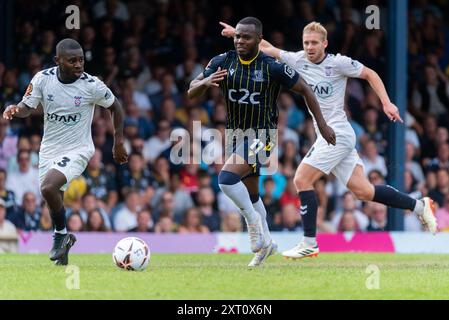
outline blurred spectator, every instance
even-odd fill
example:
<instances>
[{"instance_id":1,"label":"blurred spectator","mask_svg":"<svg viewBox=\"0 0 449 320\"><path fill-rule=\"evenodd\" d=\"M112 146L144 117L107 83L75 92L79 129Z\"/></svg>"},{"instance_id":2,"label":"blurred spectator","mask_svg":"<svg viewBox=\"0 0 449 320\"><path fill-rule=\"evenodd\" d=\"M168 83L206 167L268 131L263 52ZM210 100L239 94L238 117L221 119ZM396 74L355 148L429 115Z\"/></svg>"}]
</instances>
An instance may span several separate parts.
<instances>
[{"instance_id":1,"label":"blurred spectator","mask_svg":"<svg viewBox=\"0 0 449 320\"><path fill-rule=\"evenodd\" d=\"M288 204L293 204L299 211L300 204L300 200L297 193L295 185L293 181L293 177L289 177L287 180L287 185L286 189L279 200L281 206L284 206Z\"/></svg>"},{"instance_id":2,"label":"blurred spectator","mask_svg":"<svg viewBox=\"0 0 449 320\"><path fill-rule=\"evenodd\" d=\"M275 217L275 224L273 227L273 231L303 231L300 223L301 219L300 215L298 214L298 210L294 204L290 203L282 207L281 211L282 212Z\"/></svg>"},{"instance_id":3,"label":"blurred spectator","mask_svg":"<svg viewBox=\"0 0 449 320\"><path fill-rule=\"evenodd\" d=\"M444 206L443 206L437 210L436 215L438 226L438 230L441 231L449 231L449 193L445 195L444 202Z\"/></svg>"},{"instance_id":4,"label":"blurred spectator","mask_svg":"<svg viewBox=\"0 0 449 320\"><path fill-rule=\"evenodd\" d=\"M114 229L117 231L126 231L133 228L137 226L137 217L138 213L141 209L141 202L139 194L137 191L129 190L125 197L125 206L120 209L115 213L114 220Z\"/></svg>"},{"instance_id":5,"label":"blurred spectator","mask_svg":"<svg viewBox=\"0 0 449 320\"><path fill-rule=\"evenodd\" d=\"M320 233L334 233L336 232L336 228L330 222L325 219L325 211L320 205L317 210L317 232Z\"/></svg>"},{"instance_id":6,"label":"blurred spectator","mask_svg":"<svg viewBox=\"0 0 449 320\"><path fill-rule=\"evenodd\" d=\"M386 143L384 140L386 135L384 130L378 126L378 117L379 115L377 110L374 107L370 106L364 111L364 121L363 126L365 130L365 135L361 141L371 140L375 141L379 154L383 154Z\"/></svg>"},{"instance_id":7,"label":"blurred spectator","mask_svg":"<svg viewBox=\"0 0 449 320\"><path fill-rule=\"evenodd\" d=\"M153 182L150 171L147 167L141 154L134 153L129 155L128 162L127 166L119 172L119 184L122 196L124 195L131 189L141 192L142 198L143 203L149 204L154 193Z\"/></svg>"},{"instance_id":8,"label":"blurred spectator","mask_svg":"<svg viewBox=\"0 0 449 320\"><path fill-rule=\"evenodd\" d=\"M368 173L372 170L375 169L380 171L385 178L388 172L387 173L387 168L385 163L385 159L379 155L378 150L376 144L373 140L369 140L364 143L363 148L364 150L363 155L361 158L365 167L365 172Z\"/></svg>"},{"instance_id":9,"label":"blurred spectator","mask_svg":"<svg viewBox=\"0 0 449 320\"><path fill-rule=\"evenodd\" d=\"M18 229L28 231L36 231L40 229L41 212L40 208L37 203L36 196L31 192L26 192L23 196L23 201L22 205L15 213L10 219L15 225Z\"/></svg>"},{"instance_id":10,"label":"blurred spectator","mask_svg":"<svg viewBox=\"0 0 449 320\"><path fill-rule=\"evenodd\" d=\"M422 183L425 179L423 171L419 163L414 160L415 156L415 147L410 143L406 143L406 160L405 168L410 171L414 179L418 182Z\"/></svg>"},{"instance_id":11,"label":"blurred spectator","mask_svg":"<svg viewBox=\"0 0 449 320\"><path fill-rule=\"evenodd\" d=\"M298 147L293 141L289 140L284 142L283 147L283 153L279 160L280 163L282 164L283 174L287 176L294 176L295 173L300 161L298 154Z\"/></svg>"},{"instance_id":12,"label":"blurred spectator","mask_svg":"<svg viewBox=\"0 0 449 320\"><path fill-rule=\"evenodd\" d=\"M18 77L18 88L19 92L23 92L24 93L26 89L34 75L42 69L41 59L39 55L36 53L32 53L28 56L27 63L27 70L22 72Z\"/></svg>"},{"instance_id":13,"label":"blurred spectator","mask_svg":"<svg viewBox=\"0 0 449 320\"><path fill-rule=\"evenodd\" d=\"M183 222L181 224L178 229L178 233L209 233L209 229L206 225L202 224L202 216L198 209L193 207L186 211Z\"/></svg>"},{"instance_id":14,"label":"blurred spectator","mask_svg":"<svg viewBox=\"0 0 449 320\"><path fill-rule=\"evenodd\" d=\"M198 172L199 166L192 157L186 165L181 169L180 173L181 183L184 189L189 192L192 193L197 192L199 187L198 176Z\"/></svg>"},{"instance_id":15,"label":"blurred spectator","mask_svg":"<svg viewBox=\"0 0 449 320\"><path fill-rule=\"evenodd\" d=\"M385 179L381 172L378 170L374 169L370 171L364 171L368 173L368 180L374 185L380 185L385 184Z\"/></svg>"},{"instance_id":16,"label":"blurred spectator","mask_svg":"<svg viewBox=\"0 0 449 320\"><path fill-rule=\"evenodd\" d=\"M360 231L357 220L355 216L353 211L349 210L345 211L344 211L339 222L337 229L338 232L353 232Z\"/></svg>"},{"instance_id":17,"label":"blurred spectator","mask_svg":"<svg viewBox=\"0 0 449 320\"><path fill-rule=\"evenodd\" d=\"M121 1L117 0L102 0L97 2L93 8L94 19L100 19L104 17L112 17L115 19L122 21L129 21L129 14L127 6Z\"/></svg>"},{"instance_id":18,"label":"blurred spectator","mask_svg":"<svg viewBox=\"0 0 449 320\"><path fill-rule=\"evenodd\" d=\"M151 210L147 208L142 210L138 213L137 220L137 226L128 230L130 232L153 232L154 230L154 223L152 217Z\"/></svg>"},{"instance_id":19,"label":"blurred spectator","mask_svg":"<svg viewBox=\"0 0 449 320\"><path fill-rule=\"evenodd\" d=\"M147 139L152 135L155 129L155 125L151 120L151 115L142 115L139 109L135 103L132 102L127 104L125 108L126 116L125 120L130 124L137 126L137 133L138 135L131 138L131 142L136 139L142 138ZM143 149L139 152L142 153Z\"/></svg>"},{"instance_id":20,"label":"blurred spectator","mask_svg":"<svg viewBox=\"0 0 449 320\"><path fill-rule=\"evenodd\" d=\"M30 148L31 154L30 152L31 158L31 164L36 168L38 168L39 160L39 153L41 142L41 135L35 133L31 135L29 139L30 143Z\"/></svg>"},{"instance_id":21,"label":"blurred spectator","mask_svg":"<svg viewBox=\"0 0 449 320\"><path fill-rule=\"evenodd\" d=\"M56 39L55 34L53 30L46 30L42 32L41 44L39 51L39 54L41 58L42 68L45 69L54 66L55 62L54 61L54 57L56 54L55 49L56 45L55 42Z\"/></svg>"},{"instance_id":22,"label":"blurred spectator","mask_svg":"<svg viewBox=\"0 0 449 320\"><path fill-rule=\"evenodd\" d=\"M152 207L156 207L159 202L161 201L161 197L168 191L172 193L174 198L173 201L174 206L173 209L175 219L180 221L180 217L182 217L187 209L192 207L194 205L190 194L183 189L180 182L180 177L178 173L174 173L170 175L170 181L169 185L164 187L158 188L152 200Z\"/></svg>"},{"instance_id":23,"label":"blurred spectator","mask_svg":"<svg viewBox=\"0 0 449 320\"><path fill-rule=\"evenodd\" d=\"M45 231L52 231L53 229L53 225L49 210L45 202L43 202L40 207L41 207L40 230Z\"/></svg>"},{"instance_id":24,"label":"blurred spectator","mask_svg":"<svg viewBox=\"0 0 449 320\"><path fill-rule=\"evenodd\" d=\"M437 153L436 148L434 142L437 136L438 129L437 120L435 116L429 114L425 117L424 122L424 134L420 138L420 143L422 147L421 151L421 155L423 159L423 164L426 164L430 159L435 157Z\"/></svg>"},{"instance_id":25,"label":"blurred spectator","mask_svg":"<svg viewBox=\"0 0 449 320\"><path fill-rule=\"evenodd\" d=\"M156 135L155 135L145 142L143 153L146 162L153 163L154 161L161 153L163 151L171 146L170 135L171 128L170 123L166 120L162 120L158 122L157 128Z\"/></svg>"},{"instance_id":26,"label":"blurred spectator","mask_svg":"<svg viewBox=\"0 0 449 320\"><path fill-rule=\"evenodd\" d=\"M160 220L158 219L163 216L168 216L172 218L176 223L180 223L181 222L184 215L184 211L178 212L177 211L175 215L174 207L175 209L174 197L173 193L168 190L164 192L160 198L160 201L156 204L155 209L155 213L154 215L156 220Z\"/></svg>"},{"instance_id":27,"label":"blurred spectator","mask_svg":"<svg viewBox=\"0 0 449 320\"><path fill-rule=\"evenodd\" d=\"M99 209L95 209L93 210L88 212L88 216L87 221L85 228L86 231L105 232L111 230L107 227L106 226L105 221Z\"/></svg>"},{"instance_id":28,"label":"blurred spectator","mask_svg":"<svg viewBox=\"0 0 449 320\"><path fill-rule=\"evenodd\" d=\"M214 207L215 203L215 196L212 188L208 187L203 187L199 189L196 197L196 201L198 205L198 209L201 215L203 224L208 228L211 232L220 230L220 216L218 212Z\"/></svg>"},{"instance_id":29,"label":"blurred spectator","mask_svg":"<svg viewBox=\"0 0 449 320\"><path fill-rule=\"evenodd\" d=\"M373 202L369 202L365 205L369 207L366 211L368 212L369 220L369 224L366 230L369 231L386 231L388 230L387 225L387 207L384 205L379 203Z\"/></svg>"},{"instance_id":30,"label":"blurred spectator","mask_svg":"<svg viewBox=\"0 0 449 320\"><path fill-rule=\"evenodd\" d=\"M90 160L86 169L83 174L88 188L88 192L97 198L101 207L110 212L117 203L118 199L118 195L115 176L113 172L106 170L102 162L102 153L100 149L96 148L94 154Z\"/></svg>"},{"instance_id":31,"label":"blurred spectator","mask_svg":"<svg viewBox=\"0 0 449 320\"><path fill-rule=\"evenodd\" d=\"M0 198L0 253L11 252L18 252L18 233L13 223L6 219L5 220L6 214L6 209L4 200Z\"/></svg>"},{"instance_id":32,"label":"blurred spectator","mask_svg":"<svg viewBox=\"0 0 449 320\"><path fill-rule=\"evenodd\" d=\"M4 201L4 205L8 214L13 214L16 209L15 195L13 191L6 189L7 174L6 170L0 168L0 198Z\"/></svg>"},{"instance_id":33,"label":"blurred spectator","mask_svg":"<svg viewBox=\"0 0 449 320\"><path fill-rule=\"evenodd\" d=\"M368 217L361 211L357 209L357 201L355 197L351 192L347 191L343 196L342 201L342 207L341 211L336 212L332 219L332 223L337 229L341 226L344 213L350 212L356 221L357 225L357 229L363 231L368 227L369 221Z\"/></svg>"},{"instance_id":34,"label":"blurred spectator","mask_svg":"<svg viewBox=\"0 0 449 320\"><path fill-rule=\"evenodd\" d=\"M242 232L243 230L242 215L237 212L228 212L223 216L221 225L220 230L220 231L225 232Z\"/></svg>"},{"instance_id":35,"label":"blurred spectator","mask_svg":"<svg viewBox=\"0 0 449 320\"><path fill-rule=\"evenodd\" d=\"M75 213L70 214L67 219L67 230L71 232L77 232L84 231L84 224L82 220L80 215L78 213L74 212Z\"/></svg>"},{"instance_id":36,"label":"blurred spectator","mask_svg":"<svg viewBox=\"0 0 449 320\"><path fill-rule=\"evenodd\" d=\"M21 100L22 96L24 93L19 90L18 86L17 71L12 69L9 69L4 72L2 87L0 89L0 100L6 105L14 104Z\"/></svg>"},{"instance_id":37,"label":"blurred spectator","mask_svg":"<svg viewBox=\"0 0 449 320\"><path fill-rule=\"evenodd\" d=\"M425 81L419 88L414 90L413 95L413 102L415 109L421 112L427 112L436 116L440 121L444 121L447 125L447 118L449 107L449 81L442 71L437 65L427 64L424 69Z\"/></svg>"},{"instance_id":38,"label":"blurred spectator","mask_svg":"<svg viewBox=\"0 0 449 320\"><path fill-rule=\"evenodd\" d=\"M167 186L170 184L170 169L168 160L166 158L162 156L158 156L155 160L153 165L152 166L153 169L151 173L152 178L156 187L159 188Z\"/></svg>"},{"instance_id":39,"label":"blurred spectator","mask_svg":"<svg viewBox=\"0 0 449 320\"><path fill-rule=\"evenodd\" d=\"M437 157L427 162L427 169L430 170L435 170L433 171L440 169L440 168L448 170L449 168L449 143L443 143L438 146L437 151Z\"/></svg>"},{"instance_id":40,"label":"blurred spectator","mask_svg":"<svg viewBox=\"0 0 449 320\"><path fill-rule=\"evenodd\" d=\"M177 231L177 226L176 224L170 216L161 216L155 226L155 233L172 233Z\"/></svg>"},{"instance_id":41,"label":"blurred spectator","mask_svg":"<svg viewBox=\"0 0 449 320\"><path fill-rule=\"evenodd\" d=\"M19 171L10 173L7 177L6 185L7 189L11 190L15 195L15 200L17 205L21 204L24 193L29 191L33 192L36 197L38 202L40 202L39 175L38 170L32 167L31 166L30 152L26 150L20 150L17 155L17 160L19 164Z\"/></svg>"},{"instance_id":42,"label":"blurred spectator","mask_svg":"<svg viewBox=\"0 0 449 320\"><path fill-rule=\"evenodd\" d=\"M443 207L444 205L444 201L445 195L449 194L449 173L447 169L440 169L437 171L436 182L436 186L435 188L430 190L428 195L434 200L438 203L439 207Z\"/></svg>"},{"instance_id":43,"label":"blurred spectator","mask_svg":"<svg viewBox=\"0 0 449 320\"><path fill-rule=\"evenodd\" d=\"M20 151L22 150L30 152L31 166L35 168L38 168L38 163L38 159L34 159L34 161L37 161L35 164L31 158L31 146L29 138L26 136L22 136L18 139L17 146L17 150ZM17 172L19 170L19 166L17 157L11 157L8 162L7 167L7 171L11 173L13 172Z\"/></svg>"},{"instance_id":44,"label":"blurred spectator","mask_svg":"<svg viewBox=\"0 0 449 320\"><path fill-rule=\"evenodd\" d=\"M281 206L279 200L274 198L273 196L274 186L274 181L271 177L267 177L263 182L263 184L265 192L262 198L265 207L267 212L267 222L269 227L272 227L274 223L274 217L279 214L281 210Z\"/></svg>"},{"instance_id":45,"label":"blurred spectator","mask_svg":"<svg viewBox=\"0 0 449 320\"><path fill-rule=\"evenodd\" d=\"M95 211L93 210L98 210L102 217L103 222L107 230L108 229L112 229L111 224L110 216L109 215L105 210L105 209L100 206L101 202L97 199L95 195L91 193L86 193L82 198L82 208L80 208L79 213L82 218L83 222L83 223L87 224L90 212Z\"/></svg>"},{"instance_id":46,"label":"blurred spectator","mask_svg":"<svg viewBox=\"0 0 449 320\"><path fill-rule=\"evenodd\" d=\"M7 169L8 160L13 157L17 154L17 145L18 137L10 134L9 130L9 121L0 116L0 169Z\"/></svg>"},{"instance_id":47,"label":"blurred spectator","mask_svg":"<svg viewBox=\"0 0 449 320\"><path fill-rule=\"evenodd\" d=\"M305 120L305 115L303 111L297 106L293 98L290 93L284 92L280 94L278 101L279 108L286 113L287 123L288 127L294 130L300 130Z\"/></svg>"},{"instance_id":48,"label":"blurred spectator","mask_svg":"<svg viewBox=\"0 0 449 320\"><path fill-rule=\"evenodd\" d=\"M136 86L137 86L136 78L135 78L131 76L125 79L124 81L123 88L123 90L129 90L129 91L132 95L133 102L136 104L140 112L140 114L145 115L143 114L147 113L152 110L152 105L148 97L145 93L138 90Z\"/></svg>"}]
</instances>

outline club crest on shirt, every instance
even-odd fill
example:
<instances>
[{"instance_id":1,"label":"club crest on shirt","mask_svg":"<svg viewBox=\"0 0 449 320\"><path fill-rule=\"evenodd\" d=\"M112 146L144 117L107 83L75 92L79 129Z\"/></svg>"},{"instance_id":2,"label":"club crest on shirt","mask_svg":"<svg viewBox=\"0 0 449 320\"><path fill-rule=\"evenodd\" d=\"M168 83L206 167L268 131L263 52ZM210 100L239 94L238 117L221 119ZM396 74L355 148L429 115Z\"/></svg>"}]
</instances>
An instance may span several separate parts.
<instances>
[{"instance_id":1,"label":"club crest on shirt","mask_svg":"<svg viewBox=\"0 0 449 320\"><path fill-rule=\"evenodd\" d=\"M331 66L325 66L325 75L327 76L331 76L332 72L332 70Z\"/></svg>"},{"instance_id":2,"label":"club crest on shirt","mask_svg":"<svg viewBox=\"0 0 449 320\"><path fill-rule=\"evenodd\" d=\"M27 88L25 94L25 96L29 96L33 90L33 85L34 84L30 83Z\"/></svg>"},{"instance_id":3,"label":"club crest on shirt","mask_svg":"<svg viewBox=\"0 0 449 320\"><path fill-rule=\"evenodd\" d=\"M263 82L264 78L263 80L263 71L261 70L254 70L252 80L256 82Z\"/></svg>"},{"instance_id":4,"label":"club crest on shirt","mask_svg":"<svg viewBox=\"0 0 449 320\"><path fill-rule=\"evenodd\" d=\"M232 76L234 74L235 70L234 68L230 68L229 72L230 70L230 75Z\"/></svg>"},{"instance_id":5,"label":"club crest on shirt","mask_svg":"<svg viewBox=\"0 0 449 320\"><path fill-rule=\"evenodd\" d=\"M82 97L80 96L76 96L74 97L75 101L74 102L76 107L79 107L81 105L81 101Z\"/></svg>"}]
</instances>

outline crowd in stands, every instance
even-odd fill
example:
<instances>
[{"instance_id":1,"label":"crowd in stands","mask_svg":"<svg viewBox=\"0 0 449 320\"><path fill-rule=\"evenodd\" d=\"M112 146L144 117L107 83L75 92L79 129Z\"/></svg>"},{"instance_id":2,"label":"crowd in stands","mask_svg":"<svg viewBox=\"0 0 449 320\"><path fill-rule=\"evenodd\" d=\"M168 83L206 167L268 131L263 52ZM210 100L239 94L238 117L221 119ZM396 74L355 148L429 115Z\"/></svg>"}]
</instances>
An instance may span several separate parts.
<instances>
[{"instance_id":1,"label":"crowd in stands","mask_svg":"<svg viewBox=\"0 0 449 320\"><path fill-rule=\"evenodd\" d=\"M20 101L30 80L39 71L52 66L56 43L66 37L77 39L83 47L85 55L85 71L102 79L121 102L126 114L124 131L129 158L127 165L115 165L112 155L113 128L108 111L98 107L94 115L92 131L96 151L82 177L73 181L65 193L68 229L74 231L198 232L203 233L219 231L236 232L244 230L245 226L237 208L218 188L217 176L223 164L223 141L213 141L215 164L202 160L185 164L174 163L169 156L179 143L169 138L174 131L184 132L190 149L205 145L200 133L209 128L225 131L226 107L219 89L211 89L203 99L188 99L186 92L190 81L201 72L214 55L233 49L232 41L221 36L219 20L235 25L240 18L249 15L258 16L264 24L264 37L277 47L295 51L301 49L301 30L310 21L319 21L328 29L329 52L347 55L377 71L386 83L388 63L387 58L386 1L368 1L381 7L381 30L366 30L365 23L367 1L335 0L317 0L303 1L281 0L262 6L259 2L225 1L162 0L150 1L87 0L69 1L81 8L81 30L65 29L65 6L70 3L48 0L36 1L16 0L15 5L13 63L0 62L0 103L3 107ZM406 146L396 146L405 150L405 191L417 198L430 195L438 204L437 217L441 231L449 230L449 11L447 2L436 6L435 1L411 0L408 13L408 110L405 116ZM39 148L42 134L42 111L36 111L32 117L10 121L0 119L0 235L10 233L12 225L21 230L52 230L50 216L39 192L38 173ZM293 183L294 171L316 138L311 119L302 99L285 90L279 97L279 167L276 174L261 178L261 196L267 209L269 226L274 231L301 231L300 203ZM346 111L357 136L357 148L362 158L368 178L374 184L385 183L396 165L387 158L387 135L389 124L378 98L366 82L352 78L347 85ZM331 176L320 179L315 186L319 201L318 232L391 230L385 205L361 203ZM421 224L413 214L405 211L405 230L422 231ZM201 131L194 131L193 121L201 121Z\"/></svg>"}]
</instances>

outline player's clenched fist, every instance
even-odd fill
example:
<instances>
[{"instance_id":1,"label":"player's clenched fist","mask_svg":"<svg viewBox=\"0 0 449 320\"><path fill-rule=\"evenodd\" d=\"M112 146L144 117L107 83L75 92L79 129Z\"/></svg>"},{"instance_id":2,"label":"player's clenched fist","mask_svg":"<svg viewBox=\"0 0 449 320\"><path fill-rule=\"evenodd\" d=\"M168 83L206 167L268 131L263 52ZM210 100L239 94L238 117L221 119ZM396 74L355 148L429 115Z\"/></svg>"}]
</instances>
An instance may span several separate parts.
<instances>
[{"instance_id":1,"label":"player's clenched fist","mask_svg":"<svg viewBox=\"0 0 449 320\"><path fill-rule=\"evenodd\" d=\"M19 107L16 105L9 105L5 110L3 113L3 118L7 120L12 120L14 114L18 113L19 111Z\"/></svg>"},{"instance_id":2,"label":"player's clenched fist","mask_svg":"<svg viewBox=\"0 0 449 320\"><path fill-rule=\"evenodd\" d=\"M118 143L113 145L113 157L115 162L119 164L123 164L127 162L128 160L128 155L123 143Z\"/></svg>"}]
</instances>

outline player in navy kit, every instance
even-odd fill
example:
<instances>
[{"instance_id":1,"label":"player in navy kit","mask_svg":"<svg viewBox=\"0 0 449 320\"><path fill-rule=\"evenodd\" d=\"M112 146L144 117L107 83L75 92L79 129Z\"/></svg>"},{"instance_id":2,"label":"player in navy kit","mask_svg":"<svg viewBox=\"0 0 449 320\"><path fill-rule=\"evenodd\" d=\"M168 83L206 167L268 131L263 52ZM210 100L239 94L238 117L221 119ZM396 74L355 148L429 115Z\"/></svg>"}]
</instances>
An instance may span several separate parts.
<instances>
[{"instance_id":1,"label":"player in navy kit","mask_svg":"<svg viewBox=\"0 0 449 320\"><path fill-rule=\"evenodd\" d=\"M287 88L304 96L308 107L316 119L319 130L328 143L335 144L335 133L325 122L314 94L298 73L286 65L259 51L259 44L262 40L262 24L257 18L249 17L243 19L237 24L234 40L235 50L218 55L211 60L204 72L191 82L188 93L190 98L201 96L210 87L220 87L226 102L227 111L226 136L226 147L230 154L219 176L219 187L239 208L246 221L250 238L252 251L257 253L249 265L250 267L260 265L265 259L276 251L276 245L272 242L266 220L266 211L259 195L259 171L261 167L276 143L276 135L278 112L276 101L282 87ZM240 137L243 131L255 132L252 136L246 135Z\"/></svg>"}]
</instances>

